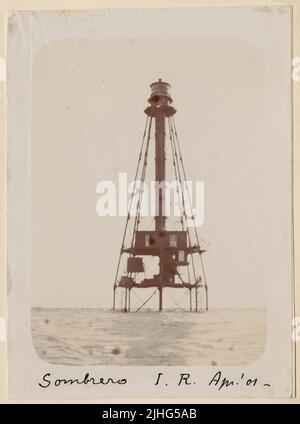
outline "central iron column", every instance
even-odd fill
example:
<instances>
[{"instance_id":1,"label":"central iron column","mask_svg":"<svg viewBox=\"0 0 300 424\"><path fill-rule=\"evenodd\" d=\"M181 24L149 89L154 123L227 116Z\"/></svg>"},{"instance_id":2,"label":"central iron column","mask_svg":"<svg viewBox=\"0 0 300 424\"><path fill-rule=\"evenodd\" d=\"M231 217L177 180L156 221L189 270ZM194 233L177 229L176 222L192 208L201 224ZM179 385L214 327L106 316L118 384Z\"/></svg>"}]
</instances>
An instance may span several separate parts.
<instances>
[{"instance_id":1,"label":"central iron column","mask_svg":"<svg viewBox=\"0 0 300 424\"><path fill-rule=\"evenodd\" d=\"M163 184L165 180L165 115L163 109L159 108L156 115L155 120L155 180L157 184L156 201L158 198L158 208L156 208L155 225L155 230L158 234L162 234L165 229L165 203L164 188Z\"/></svg>"},{"instance_id":2,"label":"central iron column","mask_svg":"<svg viewBox=\"0 0 300 424\"><path fill-rule=\"evenodd\" d=\"M156 190L156 203L158 199L158 209L155 218L155 229L156 233L162 236L165 229L165 191L164 187L165 175L165 115L163 109L160 107L155 118L155 180L157 185ZM164 273L164 259L163 254L164 250L161 246L160 251L160 284L158 288L159 292L159 311L162 311L163 305L163 284L165 276Z\"/></svg>"},{"instance_id":3,"label":"central iron column","mask_svg":"<svg viewBox=\"0 0 300 424\"><path fill-rule=\"evenodd\" d=\"M165 215L165 190L164 186L165 180L165 163L166 159L165 154L165 118L173 115L177 111L169 105L173 102L169 92L170 85L166 82L162 82L160 78L159 81L151 84L151 98L148 100L151 106L146 109L145 113L150 116L155 118L155 169L156 191L155 231L160 241L160 258L159 269L160 267L158 288L159 292L159 311L162 311L163 307L163 287L166 279L164 267L164 248L163 248L166 218Z\"/></svg>"}]
</instances>

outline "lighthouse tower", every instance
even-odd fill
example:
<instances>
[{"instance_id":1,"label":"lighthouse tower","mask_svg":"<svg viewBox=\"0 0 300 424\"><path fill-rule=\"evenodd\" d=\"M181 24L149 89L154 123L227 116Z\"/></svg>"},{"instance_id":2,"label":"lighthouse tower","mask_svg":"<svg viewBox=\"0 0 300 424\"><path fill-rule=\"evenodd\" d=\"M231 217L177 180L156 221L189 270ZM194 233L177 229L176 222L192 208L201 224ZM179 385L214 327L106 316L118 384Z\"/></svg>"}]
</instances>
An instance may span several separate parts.
<instances>
[{"instance_id":1,"label":"lighthouse tower","mask_svg":"<svg viewBox=\"0 0 300 424\"><path fill-rule=\"evenodd\" d=\"M132 310L137 311L145 307L149 300L156 296L158 301L156 310L163 311L164 303L165 289L182 290L188 292L189 304L188 311L208 311L208 289L203 265L202 254L206 251L200 248L199 240L193 214L190 218L194 223L193 229L187 225L187 202L191 202L190 196L183 196L186 182L186 176L173 115L177 112L172 105L173 101L170 95L170 85L160 79L150 85L151 94L148 100L149 105L144 111L147 118L135 179L136 181L140 175L140 189L135 214L131 210L132 197L131 196L113 289L113 309L128 312ZM140 230L141 214L141 207L146 171L149 160L149 146L153 139L154 155L156 202L153 230ZM168 143L176 182L181 214L180 221L180 229L167 229L167 222L165 198L166 160L166 143ZM147 289L154 289L149 297L138 306L133 309L131 303L131 296L136 290ZM150 278L145 278L145 257L157 258L159 271ZM132 221L130 243L125 243L128 236L130 220ZM120 265L125 256L125 272L120 273ZM183 278L181 270L186 268L185 279ZM201 304L199 304L199 291L201 291Z\"/></svg>"}]
</instances>

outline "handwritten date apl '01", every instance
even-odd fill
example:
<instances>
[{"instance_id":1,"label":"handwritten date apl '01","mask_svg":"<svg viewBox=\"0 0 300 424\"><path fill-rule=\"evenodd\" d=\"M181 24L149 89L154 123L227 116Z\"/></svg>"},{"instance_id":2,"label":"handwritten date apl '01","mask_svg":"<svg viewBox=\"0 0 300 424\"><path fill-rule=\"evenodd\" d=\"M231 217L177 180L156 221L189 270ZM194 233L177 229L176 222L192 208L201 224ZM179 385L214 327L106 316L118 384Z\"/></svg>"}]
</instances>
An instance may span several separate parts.
<instances>
[{"instance_id":1,"label":"handwritten date apl '01","mask_svg":"<svg viewBox=\"0 0 300 424\"><path fill-rule=\"evenodd\" d=\"M219 369L208 382L208 386L214 387L219 391L224 390L227 388L238 386L255 387L263 385L263 386L270 387L270 384L260 381L258 377L252 378L246 376L243 372L239 378L231 379L224 376ZM177 386L190 386L198 383L197 382L190 373L180 373L176 382ZM161 372L157 374L157 378L155 382L155 386L168 386L168 383L164 376L164 373Z\"/></svg>"},{"instance_id":2,"label":"handwritten date apl '01","mask_svg":"<svg viewBox=\"0 0 300 424\"><path fill-rule=\"evenodd\" d=\"M242 385L250 387L255 387L262 384L263 386L270 387L270 384L266 383L261 383L258 378L247 378L243 372L241 376L239 379L228 379L227 377L223 377L222 372L218 370L208 384L210 386L215 386L219 391L223 389L235 386Z\"/></svg>"}]
</instances>

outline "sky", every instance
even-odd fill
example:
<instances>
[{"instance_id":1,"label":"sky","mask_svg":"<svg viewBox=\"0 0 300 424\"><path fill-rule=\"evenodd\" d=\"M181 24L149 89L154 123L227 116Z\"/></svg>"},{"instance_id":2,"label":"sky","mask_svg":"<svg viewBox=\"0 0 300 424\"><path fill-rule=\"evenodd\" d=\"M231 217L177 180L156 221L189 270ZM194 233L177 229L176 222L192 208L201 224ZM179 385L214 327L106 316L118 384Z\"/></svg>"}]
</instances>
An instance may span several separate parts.
<instances>
[{"instance_id":1,"label":"sky","mask_svg":"<svg viewBox=\"0 0 300 424\"><path fill-rule=\"evenodd\" d=\"M32 306L51 307L110 307L112 303L112 291L125 221L124 217L98 217L95 206L100 195L95 192L98 182L104 180L118 181L119 172L127 172L129 181L133 179L146 117L144 113L150 93L150 84L160 78L170 83L174 107L177 111L175 119L188 179L205 181L205 222L198 230L201 243L208 250L203 257L208 284L211 307L249 307L266 306L268 264L273 260L271 246L270 209L275 215L279 200L268 190L269 155L271 142L266 122L272 111L272 100L266 100L273 90L267 80L266 57L254 41L250 42L243 37L214 37L210 35L196 38L155 38L86 39L77 37L52 41L44 44L34 58L32 81L32 222ZM284 154L278 161L277 181L287 180L289 163L284 162ZM274 81L282 75L280 66L275 73ZM282 60L279 52L272 51L275 59Z\"/></svg>"}]
</instances>

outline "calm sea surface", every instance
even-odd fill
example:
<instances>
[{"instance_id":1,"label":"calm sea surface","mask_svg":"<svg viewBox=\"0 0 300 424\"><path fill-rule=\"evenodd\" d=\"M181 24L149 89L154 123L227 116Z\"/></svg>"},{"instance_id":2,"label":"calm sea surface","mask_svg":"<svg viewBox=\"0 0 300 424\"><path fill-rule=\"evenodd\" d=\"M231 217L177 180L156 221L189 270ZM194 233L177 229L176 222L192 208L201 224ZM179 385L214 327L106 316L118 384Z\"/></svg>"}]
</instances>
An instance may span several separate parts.
<instances>
[{"instance_id":1,"label":"calm sea surface","mask_svg":"<svg viewBox=\"0 0 300 424\"><path fill-rule=\"evenodd\" d=\"M38 354L43 360L55 364L82 365L223 365L236 365L254 362L262 355L265 346L266 324L266 309L229 309L211 310L206 313L172 312L150 312L126 313L97 309L65 309L33 308L32 313L32 336L34 345Z\"/></svg>"}]
</instances>

